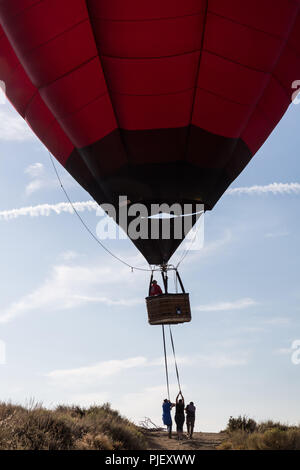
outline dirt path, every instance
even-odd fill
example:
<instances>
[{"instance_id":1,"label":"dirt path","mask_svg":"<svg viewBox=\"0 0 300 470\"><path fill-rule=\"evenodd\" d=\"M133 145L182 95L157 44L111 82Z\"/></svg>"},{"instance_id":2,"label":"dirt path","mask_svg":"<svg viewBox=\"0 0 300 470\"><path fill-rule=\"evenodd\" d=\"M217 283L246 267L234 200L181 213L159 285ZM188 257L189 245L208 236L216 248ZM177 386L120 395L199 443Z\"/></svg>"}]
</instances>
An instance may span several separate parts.
<instances>
[{"instance_id":1,"label":"dirt path","mask_svg":"<svg viewBox=\"0 0 300 470\"><path fill-rule=\"evenodd\" d=\"M222 433L210 433L198 432L194 433L193 439L191 440L184 436L182 440L178 441L174 432L172 438L173 439L169 439L167 433L162 431L147 431L145 432L148 442L149 450L213 450L224 440L226 436Z\"/></svg>"}]
</instances>

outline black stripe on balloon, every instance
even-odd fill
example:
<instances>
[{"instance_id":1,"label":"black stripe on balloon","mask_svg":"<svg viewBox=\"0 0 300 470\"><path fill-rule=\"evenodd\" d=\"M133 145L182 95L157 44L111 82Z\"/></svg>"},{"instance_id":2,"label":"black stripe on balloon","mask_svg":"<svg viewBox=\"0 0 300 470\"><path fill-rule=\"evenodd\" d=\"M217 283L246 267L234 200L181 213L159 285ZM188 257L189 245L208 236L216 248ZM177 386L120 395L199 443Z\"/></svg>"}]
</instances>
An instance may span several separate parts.
<instances>
[{"instance_id":1,"label":"black stripe on balloon","mask_svg":"<svg viewBox=\"0 0 300 470\"><path fill-rule=\"evenodd\" d=\"M90 194L100 204L108 202L118 207L119 195L126 195L132 204L139 202L149 207L154 203L183 203L204 204L206 210L212 209L222 195L251 159L252 155L248 147L241 139L227 138L210 133L192 125L189 132L188 148L186 153L186 139L188 128L164 129L130 131L126 130L116 130L97 142L84 148L74 151L67 161L66 168L69 172ZM148 239L150 240L132 240L150 264L160 264L168 261L182 240ZM126 141L126 150L130 155L130 165L124 155L122 141Z\"/></svg>"}]
</instances>

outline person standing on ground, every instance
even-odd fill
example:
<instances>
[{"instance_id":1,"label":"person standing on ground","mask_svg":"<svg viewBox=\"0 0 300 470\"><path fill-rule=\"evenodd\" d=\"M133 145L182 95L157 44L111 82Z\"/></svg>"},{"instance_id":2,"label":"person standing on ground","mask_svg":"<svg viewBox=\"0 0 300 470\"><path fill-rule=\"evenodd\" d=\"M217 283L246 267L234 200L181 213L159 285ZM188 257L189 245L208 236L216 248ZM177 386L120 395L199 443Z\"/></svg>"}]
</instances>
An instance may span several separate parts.
<instances>
[{"instance_id":1,"label":"person standing on ground","mask_svg":"<svg viewBox=\"0 0 300 470\"><path fill-rule=\"evenodd\" d=\"M167 427L168 433L168 437L171 438L172 438L172 421L171 412L172 408L176 405L173 403L171 403L171 401L167 399L165 399L162 406L163 412L162 418L163 420L164 425L168 426Z\"/></svg>"},{"instance_id":2,"label":"person standing on ground","mask_svg":"<svg viewBox=\"0 0 300 470\"><path fill-rule=\"evenodd\" d=\"M196 407L195 407L193 402L190 402L186 407L185 409L186 415L187 433L189 438L192 439L195 421L195 415Z\"/></svg>"},{"instance_id":3,"label":"person standing on ground","mask_svg":"<svg viewBox=\"0 0 300 470\"><path fill-rule=\"evenodd\" d=\"M184 398L181 391L177 395L176 399L176 403L175 420L177 428L177 437L180 441L181 440L183 435L183 427L185 419L184 412ZM181 396L181 399L179 399L179 396Z\"/></svg>"}]
</instances>

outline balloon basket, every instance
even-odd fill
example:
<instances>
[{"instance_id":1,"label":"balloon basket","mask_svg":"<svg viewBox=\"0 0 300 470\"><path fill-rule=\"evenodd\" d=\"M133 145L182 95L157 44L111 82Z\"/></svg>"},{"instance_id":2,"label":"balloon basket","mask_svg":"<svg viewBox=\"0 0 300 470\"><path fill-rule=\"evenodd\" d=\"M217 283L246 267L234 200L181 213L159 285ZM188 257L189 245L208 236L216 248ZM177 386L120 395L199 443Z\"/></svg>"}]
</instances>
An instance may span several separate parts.
<instances>
[{"instance_id":1,"label":"balloon basket","mask_svg":"<svg viewBox=\"0 0 300 470\"><path fill-rule=\"evenodd\" d=\"M189 293L176 293L168 294L164 294L155 296L150 296L146 298L146 302L148 314L148 320L151 325L173 324L177 324L191 321L191 313L189 297Z\"/></svg>"}]
</instances>

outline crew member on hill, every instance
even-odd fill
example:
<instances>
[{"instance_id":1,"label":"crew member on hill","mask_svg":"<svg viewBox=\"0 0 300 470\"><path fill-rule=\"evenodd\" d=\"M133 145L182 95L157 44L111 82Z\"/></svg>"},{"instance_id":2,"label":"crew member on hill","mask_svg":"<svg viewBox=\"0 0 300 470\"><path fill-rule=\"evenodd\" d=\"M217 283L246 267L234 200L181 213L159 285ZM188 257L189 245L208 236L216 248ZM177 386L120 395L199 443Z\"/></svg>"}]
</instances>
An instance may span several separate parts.
<instances>
[{"instance_id":1,"label":"crew member on hill","mask_svg":"<svg viewBox=\"0 0 300 470\"><path fill-rule=\"evenodd\" d=\"M168 426L167 427L168 433L168 437L171 438L172 436L172 421L171 412L172 408L176 405L173 403L171 403L171 401L167 399L165 399L162 406L163 412L162 418L163 420L164 425Z\"/></svg>"},{"instance_id":2,"label":"crew member on hill","mask_svg":"<svg viewBox=\"0 0 300 470\"><path fill-rule=\"evenodd\" d=\"M184 411L185 407L184 406L184 398L180 390L176 398L176 403L175 420L177 427L177 437L180 441L181 440L183 435L183 425L185 420ZM181 396L180 400L179 396Z\"/></svg>"},{"instance_id":3,"label":"crew member on hill","mask_svg":"<svg viewBox=\"0 0 300 470\"><path fill-rule=\"evenodd\" d=\"M186 414L186 420L188 437L191 439L192 439L195 421L195 415L196 407L195 407L193 402L191 402L186 406L185 410Z\"/></svg>"}]
</instances>

